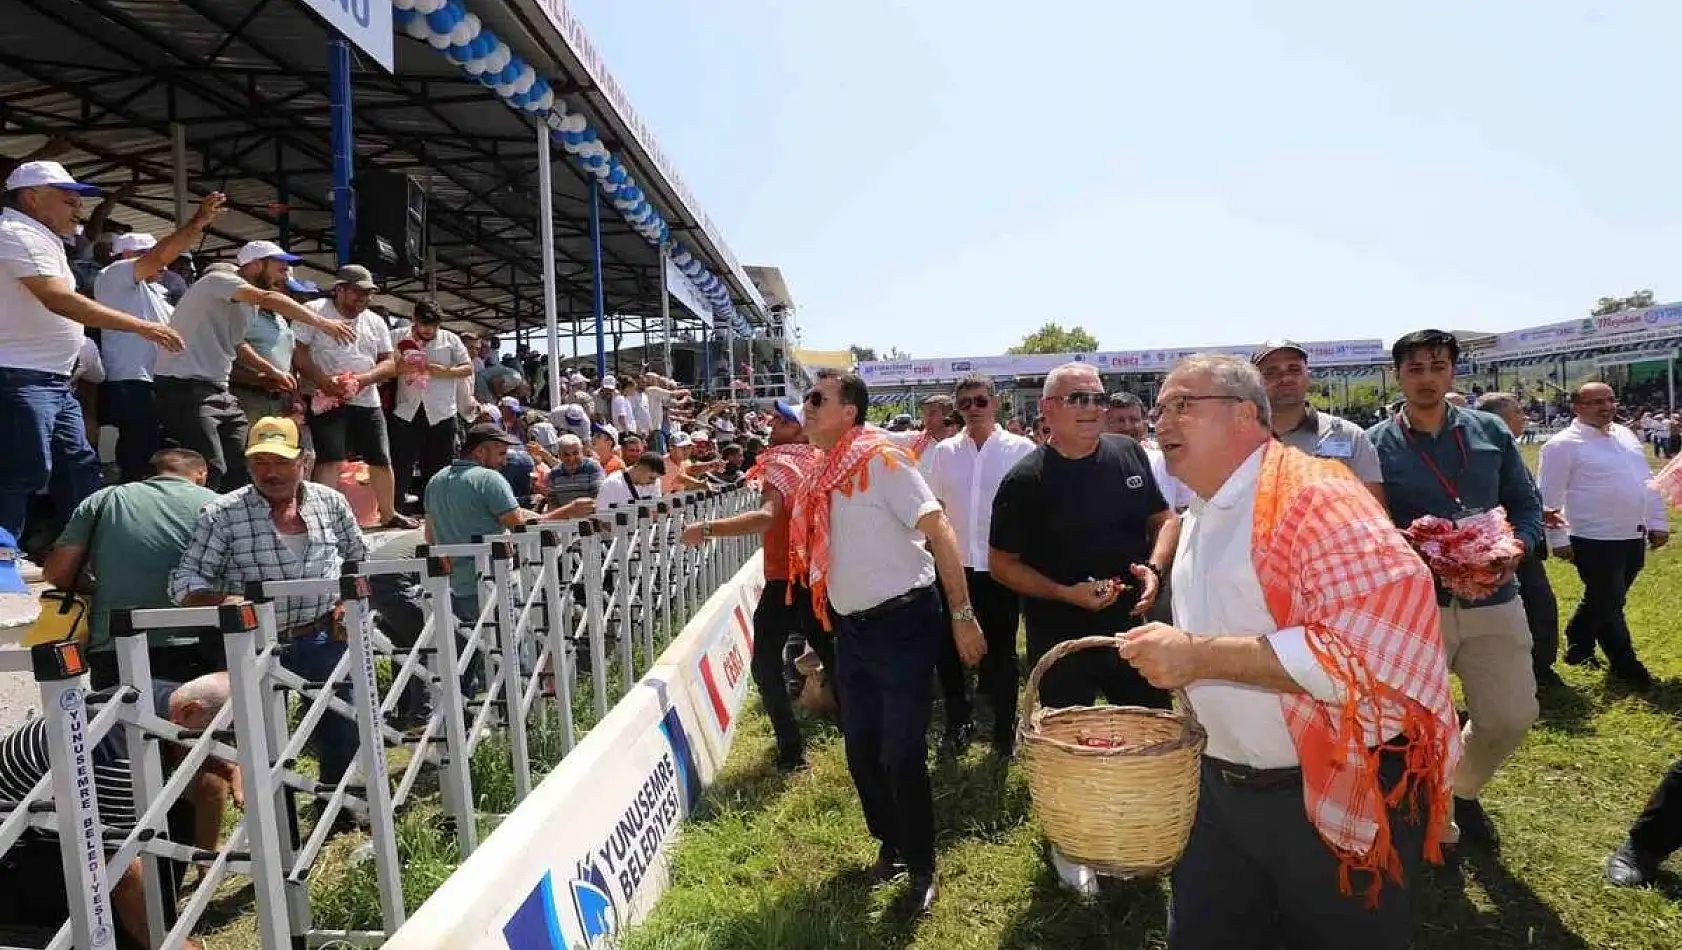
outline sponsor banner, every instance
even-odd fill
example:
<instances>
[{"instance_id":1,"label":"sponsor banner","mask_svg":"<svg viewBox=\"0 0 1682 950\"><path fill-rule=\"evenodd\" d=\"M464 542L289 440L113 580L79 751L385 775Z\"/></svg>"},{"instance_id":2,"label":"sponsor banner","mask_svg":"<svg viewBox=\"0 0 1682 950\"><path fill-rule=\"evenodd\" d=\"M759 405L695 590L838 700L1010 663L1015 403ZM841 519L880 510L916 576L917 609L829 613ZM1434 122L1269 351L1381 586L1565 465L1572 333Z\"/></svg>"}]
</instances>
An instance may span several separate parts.
<instances>
[{"instance_id":1,"label":"sponsor banner","mask_svg":"<svg viewBox=\"0 0 1682 950\"><path fill-rule=\"evenodd\" d=\"M1648 348L1606 355L1595 360L1595 365L1600 368L1654 361L1668 361L1677 357L1678 349L1673 346L1669 347Z\"/></svg>"},{"instance_id":2,"label":"sponsor banner","mask_svg":"<svg viewBox=\"0 0 1682 950\"><path fill-rule=\"evenodd\" d=\"M1499 334L1491 355L1496 358L1538 354L1565 346L1587 346L1610 345L1664 338L1682 330L1682 303L1671 303L1652 307L1563 321Z\"/></svg>"},{"instance_id":3,"label":"sponsor banner","mask_svg":"<svg viewBox=\"0 0 1682 950\"><path fill-rule=\"evenodd\" d=\"M1000 377L1044 375L1057 366L1071 362L1089 362L1103 373L1156 373L1168 371L1182 358L1199 353L1228 353L1247 356L1259 349L1260 343L1225 346L1185 347L1147 350L1109 351L1081 354L1040 354L866 362L859 365L858 372L866 382L894 383L951 382L970 374ZM1384 362L1389 354L1380 339L1303 342L1313 365L1365 365Z\"/></svg>"},{"instance_id":4,"label":"sponsor banner","mask_svg":"<svg viewBox=\"0 0 1682 950\"><path fill-rule=\"evenodd\" d=\"M671 298L692 315L702 321L703 326L711 330L713 321L712 307L705 297L667 254L664 258L665 280L667 291Z\"/></svg>"},{"instance_id":5,"label":"sponsor banner","mask_svg":"<svg viewBox=\"0 0 1682 950\"><path fill-rule=\"evenodd\" d=\"M307 6L354 45L375 61L388 72L394 72L394 29L392 19L392 3L388 0L303 0Z\"/></svg>"},{"instance_id":6,"label":"sponsor banner","mask_svg":"<svg viewBox=\"0 0 1682 950\"><path fill-rule=\"evenodd\" d=\"M705 621L697 653L691 661L694 670L685 680L691 692L691 700L703 724L701 733L715 759L722 762L730 745L740 710L751 685L752 635L753 606L757 606L757 597L749 604L742 590L735 596L724 598Z\"/></svg>"}]
</instances>

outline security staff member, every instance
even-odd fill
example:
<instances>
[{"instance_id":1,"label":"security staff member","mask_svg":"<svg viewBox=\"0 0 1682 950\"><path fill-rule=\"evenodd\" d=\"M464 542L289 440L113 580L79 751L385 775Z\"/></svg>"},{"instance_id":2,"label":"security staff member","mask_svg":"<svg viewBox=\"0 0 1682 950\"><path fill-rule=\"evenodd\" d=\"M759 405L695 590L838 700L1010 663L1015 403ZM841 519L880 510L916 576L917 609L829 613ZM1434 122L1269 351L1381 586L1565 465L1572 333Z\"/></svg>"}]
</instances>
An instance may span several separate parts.
<instances>
[{"instance_id":1,"label":"security staff member","mask_svg":"<svg viewBox=\"0 0 1682 950\"><path fill-rule=\"evenodd\" d=\"M1332 414L1316 410L1307 400L1309 376L1307 350L1289 339L1266 342L1251 358L1263 377L1272 414L1271 430L1281 441L1310 455L1339 461L1351 470L1383 502L1383 478L1378 454L1366 432L1354 424Z\"/></svg>"}]
</instances>

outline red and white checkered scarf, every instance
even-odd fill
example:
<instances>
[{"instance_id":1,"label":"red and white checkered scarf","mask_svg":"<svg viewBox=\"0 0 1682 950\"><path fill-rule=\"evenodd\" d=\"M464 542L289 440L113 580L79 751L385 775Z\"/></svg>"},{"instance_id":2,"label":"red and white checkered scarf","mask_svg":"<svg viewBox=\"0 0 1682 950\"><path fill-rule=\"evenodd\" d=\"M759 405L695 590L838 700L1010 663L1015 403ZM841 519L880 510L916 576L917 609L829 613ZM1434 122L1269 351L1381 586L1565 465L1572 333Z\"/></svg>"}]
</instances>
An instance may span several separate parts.
<instances>
[{"instance_id":1,"label":"red and white checkered scarf","mask_svg":"<svg viewBox=\"0 0 1682 950\"><path fill-rule=\"evenodd\" d=\"M777 490L786 501L791 501L807 480L816 472L822 461L822 452L808 443L773 445L761 452L746 476L749 486L768 485Z\"/></svg>"}]
</instances>

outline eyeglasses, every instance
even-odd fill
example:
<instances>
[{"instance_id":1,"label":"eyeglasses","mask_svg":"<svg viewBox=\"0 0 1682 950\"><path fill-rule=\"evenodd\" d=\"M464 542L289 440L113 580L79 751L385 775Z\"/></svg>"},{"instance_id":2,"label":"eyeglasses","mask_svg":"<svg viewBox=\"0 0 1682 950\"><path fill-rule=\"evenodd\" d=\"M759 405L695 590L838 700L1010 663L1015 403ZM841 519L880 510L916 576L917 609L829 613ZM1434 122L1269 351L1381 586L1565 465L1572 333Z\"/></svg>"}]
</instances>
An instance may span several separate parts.
<instances>
[{"instance_id":1,"label":"eyeglasses","mask_svg":"<svg viewBox=\"0 0 1682 950\"><path fill-rule=\"evenodd\" d=\"M1082 391L1069 392L1060 398L1065 405L1072 407L1102 406L1107 404L1108 396L1104 391Z\"/></svg>"},{"instance_id":2,"label":"eyeglasses","mask_svg":"<svg viewBox=\"0 0 1682 950\"><path fill-rule=\"evenodd\" d=\"M971 409L985 409L989 407L991 403L991 397L984 395L972 397L961 397L956 400L956 406L959 411L967 411Z\"/></svg>"},{"instance_id":3,"label":"eyeglasses","mask_svg":"<svg viewBox=\"0 0 1682 950\"><path fill-rule=\"evenodd\" d=\"M1244 401L1239 397L1227 395L1178 395L1158 403L1150 417L1153 422L1168 416L1184 416L1193 404L1209 401L1238 402Z\"/></svg>"},{"instance_id":4,"label":"eyeglasses","mask_svg":"<svg viewBox=\"0 0 1682 950\"><path fill-rule=\"evenodd\" d=\"M814 390L807 393L804 398L804 404L812 408L821 408L827 399L822 391Z\"/></svg>"}]
</instances>

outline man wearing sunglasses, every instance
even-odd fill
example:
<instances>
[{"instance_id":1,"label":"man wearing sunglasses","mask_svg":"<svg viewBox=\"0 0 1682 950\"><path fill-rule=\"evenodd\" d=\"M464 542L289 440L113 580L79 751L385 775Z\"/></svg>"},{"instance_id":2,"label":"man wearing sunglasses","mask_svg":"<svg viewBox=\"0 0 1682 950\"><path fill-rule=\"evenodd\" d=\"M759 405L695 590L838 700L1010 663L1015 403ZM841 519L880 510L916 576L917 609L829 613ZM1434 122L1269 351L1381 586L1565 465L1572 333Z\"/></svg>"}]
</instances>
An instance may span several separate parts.
<instances>
[{"instance_id":1,"label":"man wearing sunglasses","mask_svg":"<svg viewBox=\"0 0 1682 950\"><path fill-rule=\"evenodd\" d=\"M1030 663L1036 662L1057 643L1086 636L1115 634L1134 628L1153 607L1162 577L1170 568L1179 533L1178 520L1159 490L1147 455L1133 438L1103 433L1108 397L1094 366L1073 362L1054 369L1045 381L1040 408L1050 427L1052 439L1021 460L1002 481L995 498L989 534L989 571L995 580L1024 597ZM1168 699L1111 651L1082 651L1060 661L1045 674L1039 696L1046 707L1090 706L1101 693L1111 704L1165 707ZM1067 862L1053 849L1051 859L1065 885L1085 896L1096 896L1098 885L1091 869Z\"/></svg>"},{"instance_id":2,"label":"man wearing sunglasses","mask_svg":"<svg viewBox=\"0 0 1682 950\"><path fill-rule=\"evenodd\" d=\"M1013 756L1018 680L1016 638L1021 608L1020 596L994 579L988 568L988 546L994 498L1003 479L1020 460L1034 452L1035 446L1026 438L1005 431L996 424L997 399L990 377L973 375L957 383L954 403L964 422L963 431L936 444L924 454L923 468L932 490L943 505L957 537L967 584L988 647L979 672L980 690L988 697L994 717L991 741L994 753L1004 760ZM967 679L954 647L945 651L941 660L942 681L947 694L948 735L946 745L958 752L973 729Z\"/></svg>"},{"instance_id":3,"label":"man wearing sunglasses","mask_svg":"<svg viewBox=\"0 0 1682 950\"><path fill-rule=\"evenodd\" d=\"M926 763L932 676L944 637L952 637L965 664L975 665L987 650L970 601L957 540L945 513L908 453L880 431L864 425L868 406L867 387L857 375L824 369L805 399L805 428L811 443L825 452L820 465L794 496L789 522L790 576L808 581L819 626L835 633L836 679L848 765L871 833L881 843L873 875L887 881L903 867L911 873L909 900L915 912L926 913L937 898L932 791ZM949 621L933 588L938 576L951 609Z\"/></svg>"}]
</instances>

